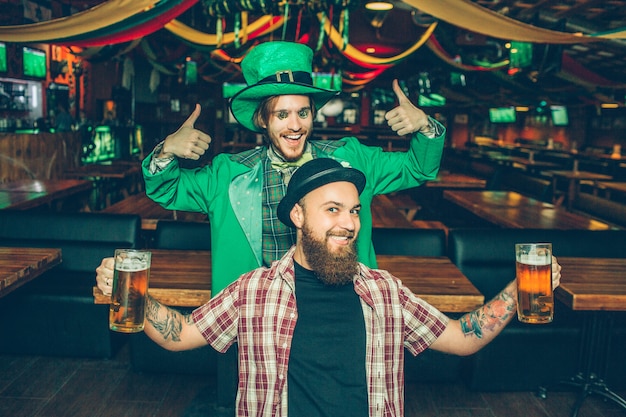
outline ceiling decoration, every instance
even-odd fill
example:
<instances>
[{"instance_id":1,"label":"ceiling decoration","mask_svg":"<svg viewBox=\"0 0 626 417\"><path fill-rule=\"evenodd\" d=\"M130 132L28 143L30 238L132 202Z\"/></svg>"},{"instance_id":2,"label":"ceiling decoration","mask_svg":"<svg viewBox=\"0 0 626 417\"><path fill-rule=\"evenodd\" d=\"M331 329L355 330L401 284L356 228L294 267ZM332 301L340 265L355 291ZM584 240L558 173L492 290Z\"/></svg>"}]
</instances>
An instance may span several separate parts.
<instances>
[{"instance_id":1,"label":"ceiling decoration","mask_svg":"<svg viewBox=\"0 0 626 417\"><path fill-rule=\"evenodd\" d=\"M42 42L69 46L80 58L94 60L122 54L142 53L161 73L176 73L183 60L192 54L198 62L201 77L212 82L221 82L238 77L238 61L258 42L281 39L306 43L316 51L316 68L343 73L344 88L359 89L373 81L388 85L391 78L400 78L427 72L434 89L440 88L449 94L448 104L462 106L499 100L506 104L521 104L539 96L556 104L579 105L615 99L623 106L626 92L623 70L626 66L626 0L566 0L555 2L540 0L391 0L395 9L383 13L366 11L357 0L290 0L279 2L259 0L52 0L59 5L66 15L42 22L0 27L0 41L25 43ZM517 67L511 41L533 44L529 49L534 55L528 67ZM451 86L450 76L460 72L468 82ZM173 55L165 46L177 41L182 47ZM152 45L153 59L143 45Z\"/></svg>"},{"instance_id":2,"label":"ceiling decoration","mask_svg":"<svg viewBox=\"0 0 626 417\"><path fill-rule=\"evenodd\" d=\"M141 13L145 10L152 8L160 2L160 0L110 0L105 2L101 2L86 10L73 15L48 21L30 24L6 26L0 27L0 40L7 42L47 42L58 39L66 39L74 36L81 37L84 33L106 28L119 22Z\"/></svg>"},{"instance_id":3,"label":"ceiling decoration","mask_svg":"<svg viewBox=\"0 0 626 417\"><path fill-rule=\"evenodd\" d=\"M610 34L602 33L589 34L577 33L569 33L542 28L510 18L504 14L493 11L469 0L403 0L406 4L456 26L495 38L537 43L568 44L599 41L603 38L626 38L626 27L621 30ZM502 7L509 2L492 1L491 3Z\"/></svg>"}]
</instances>

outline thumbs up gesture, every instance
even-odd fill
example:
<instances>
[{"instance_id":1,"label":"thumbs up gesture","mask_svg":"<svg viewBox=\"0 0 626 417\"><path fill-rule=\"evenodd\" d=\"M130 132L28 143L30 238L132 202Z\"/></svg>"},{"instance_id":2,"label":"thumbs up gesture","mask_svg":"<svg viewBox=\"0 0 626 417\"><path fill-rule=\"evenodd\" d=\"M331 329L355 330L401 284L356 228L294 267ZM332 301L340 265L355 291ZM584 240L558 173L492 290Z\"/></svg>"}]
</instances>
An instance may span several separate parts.
<instances>
[{"instance_id":1,"label":"thumbs up gesture","mask_svg":"<svg viewBox=\"0 0 626 417\"><path fill-rule=\"evenodd\" d=\"M385 114L385 118L389 126L400 136L411 134L429 126L428 116L422 110L413 105L400 87L397 78L392 83L393 90L397 97L399 105Z\"/></svg>"},{"instance_id":2,"label":"thumbs up gesture","mask_svg":"<svg viewBox=\"0 0 626 417\"><path fill-rule=\"evenodd\" d=\"M201 106L197 103L195 109L184 123L180 127L177 131L171 134L165 139L161 152L158 157L163 158L175 156L179 158L197 160L206 152L212 139L208 134L194 128L194 125L201 113Z\"/></svg>"}]
</instances>

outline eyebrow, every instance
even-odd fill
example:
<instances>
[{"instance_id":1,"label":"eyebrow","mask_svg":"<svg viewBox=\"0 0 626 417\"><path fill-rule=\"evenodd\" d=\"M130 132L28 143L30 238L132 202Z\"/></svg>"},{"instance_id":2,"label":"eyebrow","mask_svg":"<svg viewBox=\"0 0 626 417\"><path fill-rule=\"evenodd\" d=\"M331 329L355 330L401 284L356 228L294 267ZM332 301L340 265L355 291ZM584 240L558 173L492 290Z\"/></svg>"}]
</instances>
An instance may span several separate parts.
<instances>
[{"instance_id":1,"label":"eyebrow","mask_svg":"<svg viewBox=\"0 0 626 417\"><path fill-rule=\"evenodd\" d=\"M277 109L272 111L271 113L287 112L294 111L298 112L304 110L310 110L313 108L310 106L305 106L295 110L283 109Z\"/></svg>"},{"instance_id":2,"label":"eyebrow","mask_svg":"<svg viewBox=\"0 0 626 417\"><path fill-rule=\"evenodd\" d=\"M346 204L341 203L336 201L331 201L333 200L325 202L324 205L334 205L342 207L346 207ZM355 205L350 209L354 209L358 208L358 209L362 208L362 204L360 203Z\"/></svg>"}]
</instances>

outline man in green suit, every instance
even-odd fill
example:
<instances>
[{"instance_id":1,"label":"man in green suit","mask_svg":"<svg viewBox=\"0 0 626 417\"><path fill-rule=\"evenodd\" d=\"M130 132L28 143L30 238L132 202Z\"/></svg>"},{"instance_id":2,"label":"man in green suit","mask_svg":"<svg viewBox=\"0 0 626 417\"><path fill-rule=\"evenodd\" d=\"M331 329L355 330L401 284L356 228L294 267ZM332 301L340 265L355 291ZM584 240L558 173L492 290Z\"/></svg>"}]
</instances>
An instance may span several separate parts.
<instances>
[{"instance_id":1,"label":"man in green suit","mask_svg":"<svg viewBox=\"0 0 626 417\"><path fill-rule=\"evenodd\" d=\"M418 186L437 177L444 141L445 128L411 103L394 79L393 86L399 105L385 115L388 125L400 136L410 135L410 146L408 152L383 152L381 148L364 146L354 136L335 140L311 140L315 112L340 92L315 87L311 81L313 51L305 45L283 41L264 43L254 47L242 61L242 71L248 86L236 94L230 102L232 114L243 127L264 135L266 145L236 154L219 154L206 166L194 170L179 167L178 159L198 160L206 151L211 141L209 135L193 127L201 112L199 105L177 131L162 141L142 163L147 195L167 209L207 213L211 226L212 260L212 293L216 294L243 273L280 259L295 242L295 232L276 219L276 207L285 193L289 179L298 166L313 158L326 157L362 171L367 177L367 186L361 195L361 231L357 245L359 261L370 267L376 267L375 255L371 241L372 218L370 208L373 196ZM106 293L110 292L108 273L112 270L98 275L98 285Z\"/></svg>"}]
</instances>

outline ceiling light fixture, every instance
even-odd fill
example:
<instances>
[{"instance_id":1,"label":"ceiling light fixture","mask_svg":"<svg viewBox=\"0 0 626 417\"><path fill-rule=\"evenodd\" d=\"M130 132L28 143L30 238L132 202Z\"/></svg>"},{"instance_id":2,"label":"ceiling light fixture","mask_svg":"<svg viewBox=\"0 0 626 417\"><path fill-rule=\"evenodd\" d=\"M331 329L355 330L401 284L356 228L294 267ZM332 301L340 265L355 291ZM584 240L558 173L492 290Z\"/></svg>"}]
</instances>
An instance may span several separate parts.
<instances>
[{"instance_id":1,"label":"ceiling light fixture","mask_svg":"<svg viewBox=\"0 0 626 417\"><path fill-rule=\"evenodd\" d=\"M389 2L385 1L374 1L366 3L365 8L369 10L376 11L387 11L392 9L393 8L393 4Z\"/></svg>"}]
</instances>

